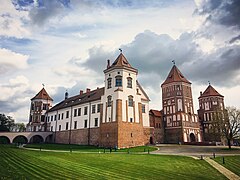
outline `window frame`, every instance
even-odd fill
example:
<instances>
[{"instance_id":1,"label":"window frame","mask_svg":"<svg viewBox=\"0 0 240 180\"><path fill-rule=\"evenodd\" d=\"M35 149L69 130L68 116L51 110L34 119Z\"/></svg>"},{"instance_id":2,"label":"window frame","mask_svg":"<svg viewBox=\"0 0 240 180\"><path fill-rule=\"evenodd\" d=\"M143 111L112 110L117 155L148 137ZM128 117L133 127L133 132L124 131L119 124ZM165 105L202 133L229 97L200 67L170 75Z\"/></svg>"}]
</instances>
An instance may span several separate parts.
<instances>
[{"instance_id":1,"label":"window frame","mask_svg":"<svg viewBox=\"0 0 240 180\"><path fill-rule=\"evenodd\" d=\"M115 76L115 87L122 87L122 76L118 75L119 76Z\"/></svg>"},{"instance_id":2,"label":"window frame","mask_svg":"<svg viewBox=\"0 0 240 180\"><path fill-rule=\"evenodd\" d=\"M127 88L132 88L132 78L131 77L127 77Z\"/></svg>"}]
</instances>

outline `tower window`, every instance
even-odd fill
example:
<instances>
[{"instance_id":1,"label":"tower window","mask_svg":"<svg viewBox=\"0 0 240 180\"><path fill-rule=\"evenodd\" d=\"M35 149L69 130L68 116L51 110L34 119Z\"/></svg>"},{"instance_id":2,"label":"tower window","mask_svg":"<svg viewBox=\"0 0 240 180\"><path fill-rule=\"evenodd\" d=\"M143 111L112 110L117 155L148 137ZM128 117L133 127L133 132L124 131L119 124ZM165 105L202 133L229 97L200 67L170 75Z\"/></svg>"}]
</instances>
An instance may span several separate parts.
<instances>
[{"instance_id":1,"label":"tower window","mask_svg":"<svg viewBox=\"0 0 240 180\"><path fill-rule=\"evenodd\" d=\"M122 87L122 76L116 76L115 79L115 86L118 87Z\"/></svg>"},{"instance_id":2,"label":"tower window","mask_svg":"<svg viewBox=\"0 0 240 180\"><path fill-rule=\"evenodd\" d=\"M128 96L128 106L133 107L133 96Z\"/></svg>"},{"instance_id":3,"label":"tower window","mask_svg":"<svg viewBox=\"0 0 240 180\"><path fill-rule=\"evenodd\" d=\"M107 105L109 108L112 104L112 96L108 96L107 99Z\"/></svg>"},{"instance_id":4,"label":"tower window","mask_svg":"<svg viewBox=\"0 0 240 180\"><path fill-rule=\"evenodd\" d=\"M132 79L133 78L129 77L127 79L127 88L132 88Z\"/></svg>"},{"instance_id":5,"label":"tower window","mask_svg":"<svg viewBox=\"0 0 240 180\"><path fill-rule=\"evenodd\" d=\"M112 78L108 78L107 81L107 87L108 89L112 87Z\"/></svg>"},{"instance_id":6,"label":"tower window","mask_svg":"<svg viewBox=\"0 0 240 180\"><path fill-rule=\"evenodd\" d=\"M142 104L142 113L145 113L145 106L146 105Z\"/></svg>"}]
</instances>

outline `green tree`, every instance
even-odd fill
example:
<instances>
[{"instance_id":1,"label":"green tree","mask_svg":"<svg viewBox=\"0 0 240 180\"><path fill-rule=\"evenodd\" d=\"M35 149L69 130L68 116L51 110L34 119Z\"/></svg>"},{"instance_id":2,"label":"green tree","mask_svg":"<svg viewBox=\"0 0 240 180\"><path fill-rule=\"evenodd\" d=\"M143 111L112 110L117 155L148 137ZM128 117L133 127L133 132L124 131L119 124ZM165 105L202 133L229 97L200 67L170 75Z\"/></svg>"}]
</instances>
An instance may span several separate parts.
<instances>
[{"instance_id":1,"label":"green tree","mask_svg":"<svg viewBox=\"0 0 240 180\"><path fill-rule=\"evenodd\" d=\"M15 123L14 127L14 131L18 132L22 132L26 131L26 127L24 123Z\"/></svg>"},{"instance_id":2,"label":"green tree","mask_svg":"<svg viewBox=\"0 0 240 180\"><path fill-rule=\"evenodd\" d=\"M14 126L14 119L12 117L8 116L7 116L4 114L0 114L0 132L7 132L11 131Z\"/></svg>"}]
</instances>

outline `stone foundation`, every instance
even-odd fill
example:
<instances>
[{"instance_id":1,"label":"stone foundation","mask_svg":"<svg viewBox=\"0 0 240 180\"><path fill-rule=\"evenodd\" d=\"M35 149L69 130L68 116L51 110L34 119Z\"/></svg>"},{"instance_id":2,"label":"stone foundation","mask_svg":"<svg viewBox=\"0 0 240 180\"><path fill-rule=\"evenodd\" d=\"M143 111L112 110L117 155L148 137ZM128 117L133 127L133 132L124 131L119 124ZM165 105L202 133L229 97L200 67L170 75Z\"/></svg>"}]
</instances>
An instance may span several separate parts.
<instances>
[{"instance_id":1,"label":"stone foundation","mask_svg":"<svg viewBox=\"0 0 240 180\"><path fill-rule=\"evenodd\" d=\"M71 130L71 139L70 136L70 131L59 131L55 133L55 143L72 144L89 145L95 145L95 146L99 145L99 128L91 128L89 129L85 129Z\"/></svg>"}]
</instances>

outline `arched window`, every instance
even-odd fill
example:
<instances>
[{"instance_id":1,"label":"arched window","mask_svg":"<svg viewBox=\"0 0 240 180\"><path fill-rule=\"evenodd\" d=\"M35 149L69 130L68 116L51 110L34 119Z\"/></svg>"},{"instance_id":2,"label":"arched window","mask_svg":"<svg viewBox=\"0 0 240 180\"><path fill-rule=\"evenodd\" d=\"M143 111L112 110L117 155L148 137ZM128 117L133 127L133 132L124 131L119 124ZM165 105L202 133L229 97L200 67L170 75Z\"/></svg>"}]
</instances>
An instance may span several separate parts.
<instances>
[{"instance_id":1,"label":"arched window","mask_svg":"<svg viewBox=\"0 0 240 180\"><path fill-rule=\"evenodd\" d=\"M112 87L112 78L108 78L107 81L107 87L108 89Z\"/></svg>"},{"instance_id":2,"label":"arched window","mask_svg":"<svg viewBox=\"0 0 240 180\"><path fill-rule=\"evenodd\" d=\"M107 105L109 108L112 104L112 96L108 96L107 99Z\"/></svg>"},{"instance_id":3,"label":"arched window","mask_svg":"<svg viewBox=\"0 0 240 180\"><path fill-rule=\"evenodd\" d=\"M129 77L127 79L127 88L132 88L132 79L133 78Z\"/></svg>"},{"instance_id":4,"label":"arched window","mask_svg":"<svg viewBox=\"0 0 240 180\"><path fill-rule=\"evenodd\" d=\"M128 96L128 106L133 107L133 96Z\"/></svg>"},{"instance_id":5,"label":"arched window","mask_svg":"<svg viewBox=\"0 0 240 180\"><path fill-rule=\"evenodd\" d=\"M116 76L115 79L115 86L118 87L122 87L122 76Z\"/></svg>"}]
</instances>

